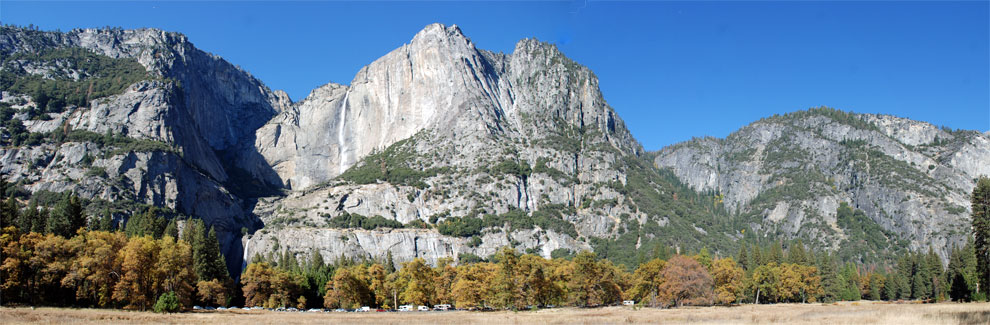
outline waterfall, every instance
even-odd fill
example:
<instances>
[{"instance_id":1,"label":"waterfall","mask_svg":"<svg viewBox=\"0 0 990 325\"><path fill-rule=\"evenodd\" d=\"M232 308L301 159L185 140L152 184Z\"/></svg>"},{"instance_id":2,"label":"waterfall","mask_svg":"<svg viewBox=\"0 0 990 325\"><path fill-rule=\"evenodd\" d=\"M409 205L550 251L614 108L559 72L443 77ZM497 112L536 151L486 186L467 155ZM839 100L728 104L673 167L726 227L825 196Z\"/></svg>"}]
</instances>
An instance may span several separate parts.
<instances>
[{"instance_id":1,"label":"waterfall","mask_svg":"<svg viewBox=\"0 0 990 325\"><path fill-rule=\"evenodd\" d=\"M247 268L246 267L249 262L249 248L251 240L249 236L243 250L242 267L242 271Z\"/></svg>"},{"instance_id":2,"label":"waterfall","mask_svg":"<svg viewBox=\"0 0 990 325\"><path fill-rule=\"evenodd\" d=\"M338 138L337 136L339 153L338 157L339 161L339 174L343 173L347 167L345 163L345 157L346 149L345 151L344 131L346 115L347 106L347 102L349 94L349 89L345 94L340 112L338 119Z\"/></svg>"}]
</instances>

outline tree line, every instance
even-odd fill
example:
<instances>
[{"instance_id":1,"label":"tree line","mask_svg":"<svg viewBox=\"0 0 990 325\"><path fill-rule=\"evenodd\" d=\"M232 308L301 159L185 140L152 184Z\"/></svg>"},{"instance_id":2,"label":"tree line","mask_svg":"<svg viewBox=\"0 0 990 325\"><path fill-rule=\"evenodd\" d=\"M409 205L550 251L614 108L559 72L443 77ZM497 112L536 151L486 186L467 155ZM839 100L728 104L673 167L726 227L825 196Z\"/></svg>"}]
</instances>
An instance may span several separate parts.
<instances>
[{"instance_id":1,"label":"tree line","mask_svg":"<svg viewBox=\"0 0 990 325\"><path fill-rule=\"evenodd\" d=\"M178 310L196 304L312 308L352 308L363 306L394 308L403 304L427 305L450 304L463 309L526 309L549 306L591 306L614 305L630 299L643 306L666 307L855 300L889 300L964 301L987 300L987 232L990 195L990 179L982 178L973 194L973 236L964 247L952 247L948 266L932 251L906 253L890 266L841 263L834 253L806 249L800 241L764 243L743 243L735 257L715 257L706 248L692 254L671 253L669 248L655 251L653 258L630 269L585 250L572 256L547 259L505 247L486 259L468 256L441 259L432 265L420 258L395 266L390 253L380 261L357 261L342 257L329 264L317 250L302 260L285 250L280 255L256 256L235 283L227 273L215 231L196 218L180 222L159 217L153 208L132 217L120 228L105 218L84 218L75 196L66 195L51 211L45 225L15 222L26 212L13 200L4 201L2 208L0 283L4 304L104 307L144 310Z\"/></svg>"}]
</instances>

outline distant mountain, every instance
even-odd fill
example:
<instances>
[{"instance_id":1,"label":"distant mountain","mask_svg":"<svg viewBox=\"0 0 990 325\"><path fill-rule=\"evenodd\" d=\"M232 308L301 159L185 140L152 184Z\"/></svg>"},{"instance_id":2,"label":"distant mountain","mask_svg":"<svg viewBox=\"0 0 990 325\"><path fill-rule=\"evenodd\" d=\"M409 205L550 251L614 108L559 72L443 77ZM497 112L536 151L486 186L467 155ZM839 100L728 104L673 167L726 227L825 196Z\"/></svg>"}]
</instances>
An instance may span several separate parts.
<instances>
[{"instance_id":1,"label":"distant mountain","mask_svg":"<svg viewBox=\"0 0 990 325\"><path fill-rule=\"evenodd\" d=\"M90 210L112 205L123 219L144 204L164 207L216 225L232 268L255 255L320 252L326 257L381 259L391 252L397 263L421 256L432 262L442 257L486 257L505 244L549 257L587 250L631 266L661 247L695 251L705 247L722 254L734 254L739 241L802 238L818 247L837 249L848 258L883 259L903 249L933 247L944 254L949 244L960 242L968 220L967 194L979 174L990 174L990 142L987 135L970 131L946 131L925 123L885 116L852 114L830 109L815 109L761 120L723 139L698 139L646 153L602 96L594 73L564 56L555 46L530 39L520 41L512 53L494 53L476 48L458 27L432 24L418 33L406 44L361 69L348 86L328 83L295 104L229 62L195 48L183 35L155 30L88 29L59 33L4 26L0 35L2 110L12 121L3 125L0 174L33 193L74 191L92 202ZM842 201L853 208L836 217Z\"/></svg>"}]
</instances>

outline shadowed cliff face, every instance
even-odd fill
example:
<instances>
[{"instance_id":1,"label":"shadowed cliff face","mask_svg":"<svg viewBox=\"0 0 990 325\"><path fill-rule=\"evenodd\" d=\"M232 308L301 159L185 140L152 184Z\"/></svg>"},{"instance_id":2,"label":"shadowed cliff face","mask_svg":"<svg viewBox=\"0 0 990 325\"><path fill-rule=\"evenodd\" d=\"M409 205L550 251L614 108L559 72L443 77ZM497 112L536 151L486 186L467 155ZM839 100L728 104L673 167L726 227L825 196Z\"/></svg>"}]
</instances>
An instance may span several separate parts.
<instances>
[{"instance_id":1,"label":"shadowed cliff face","mask_svg":"<svg viewBox=\"0 0 990 325\"><path fill-rule=\"evenodd\" d=\"M73 191L87 198L143 203L172 208L181 213L200 217L217 228L227 248L244 225L256 223L243 199L250 196L240 183L256 183L268 187L281 185L280 180L253 147L254 131L290 104L288 98L283 92L273 92L247 73L220 58L197 49L183 35L153 29L125 30L90 29L74 30L66 33L44 32L5 27L0 43L0 51L6 55L16 53L42 54L61 49L81 48L109 58L135 60L149 72L147 79L129 86L120 94L93 99L83 106L68 105L61 114L51 114L52 120L23 121L31 132L87 133L133 139L142 143L160 143L159 147L121 148L98 144L92 140L70 138L65 144L44 143L32 148L2 148L3 172L10 180L21 181L30 190ZM4 91L3 101L20 108L17 101L30 101L31 97ZM40 63L58 69L74 69L61 60Z\"/></svg>"}]
</instances>

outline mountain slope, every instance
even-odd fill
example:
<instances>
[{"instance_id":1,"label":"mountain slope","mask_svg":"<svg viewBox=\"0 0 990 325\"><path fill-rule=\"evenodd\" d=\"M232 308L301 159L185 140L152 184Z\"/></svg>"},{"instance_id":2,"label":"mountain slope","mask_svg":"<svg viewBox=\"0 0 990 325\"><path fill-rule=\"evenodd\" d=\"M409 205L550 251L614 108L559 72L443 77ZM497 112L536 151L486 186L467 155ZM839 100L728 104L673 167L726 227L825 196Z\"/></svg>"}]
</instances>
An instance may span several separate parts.
<instances>
[{"instance_id":1,"label":"mountain slope","mask_svg":"<svg viewBox=\"0 0 990 325\"><path fill-rule=\"evenodd\" d=\"M785 238L804 238L820 246L841 250L846 258L875 258L868 250L887 257L904 249L922 249L933 248L945 258L951 245L962 245L969 221L969 195L978 176L990 174L990 138L980 132L942 129L930 124L891 116L848 113L828 108L819 108L763 119L734 132L725 139L701 138L667 147L658 152L655 162L658 167L670 169L696 191L717 191L723 196L726 209L759 233L778 234ZM837 216L838 206L844 202L865 212L865 225L880 225L865 236ZM862 248L868 242L877 247Z\"/></svg>"}]
</instances>

